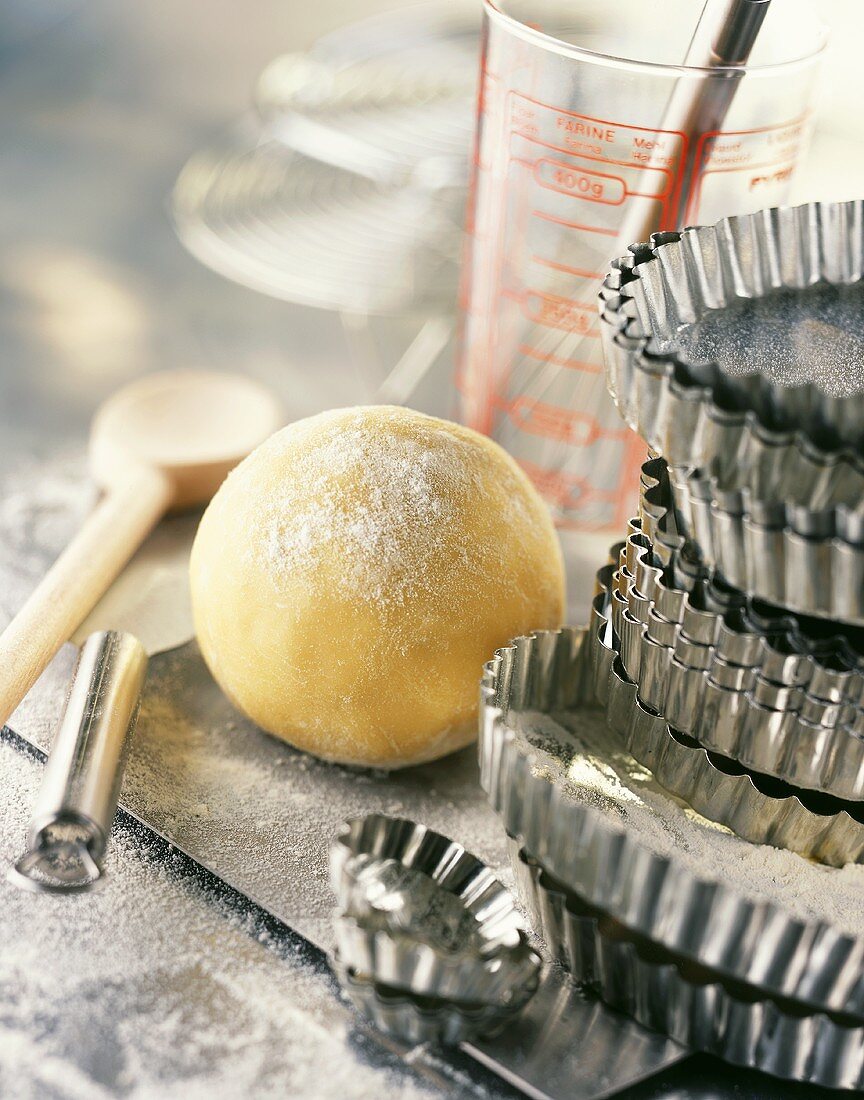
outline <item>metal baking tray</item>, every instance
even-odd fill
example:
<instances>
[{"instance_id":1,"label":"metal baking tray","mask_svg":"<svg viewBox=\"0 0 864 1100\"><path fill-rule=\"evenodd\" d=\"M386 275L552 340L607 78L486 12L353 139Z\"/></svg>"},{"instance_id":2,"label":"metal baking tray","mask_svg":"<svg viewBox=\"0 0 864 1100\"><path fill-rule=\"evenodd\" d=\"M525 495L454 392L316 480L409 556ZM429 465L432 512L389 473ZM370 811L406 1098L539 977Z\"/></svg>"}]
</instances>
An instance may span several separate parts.
<instances>
[{"instance_id":1,"label":"metal baking tray","mask_svg":"<svg viewBox=\"0 0 864 1100\"><path fill-rule=\"evenodd\" d=\"M435 763L391 773L347 768L322 762L265 734L235 712L208 673L195 642L153 658L121 797L121 806L144 824L317 946L331 951L333 899L329 881L328 847L344 820L372 812L409 816L465 842L509 884L505 836L480 787L475 746ZM554 970L545 977L527 1012L495 1038L462 1045L464 1051L527 1095L545 1100L609 1096L664 1069L687 1056L680 1045L636 1026L572 986L563 975ZM3 617L8 618L50 562L91 502L88 493L65 492L60 502L55 487L65 462L20 476L16 507L0 511L0 569L9 593ZM48 750L77 656L73 646L64 647L9 723L12 729L36 748ZM170 519L161 533L180 530L195 518ZM442 1057L421 1048L410 1055L415 1061ZM79 480L62 473L67 490Z\"/></svg>"}]
</instances>

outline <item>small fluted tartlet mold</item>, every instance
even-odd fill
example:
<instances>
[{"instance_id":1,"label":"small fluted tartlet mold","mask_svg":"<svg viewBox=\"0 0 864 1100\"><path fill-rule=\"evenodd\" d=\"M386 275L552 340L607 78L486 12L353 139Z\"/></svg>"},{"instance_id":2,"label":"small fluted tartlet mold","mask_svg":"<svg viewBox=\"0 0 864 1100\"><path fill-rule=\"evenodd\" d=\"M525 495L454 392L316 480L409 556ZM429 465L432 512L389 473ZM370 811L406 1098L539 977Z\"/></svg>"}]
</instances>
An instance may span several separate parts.
<instances>
[{"instance_id":1,"label":"small fluted tartlet mold","mask_svg":"<svg viewBox=\"0 0 864 1100\"><path fill-rule=\"evenodd\" d=\"M630 678L644 684L652 705L664 698L679 719L685 719L685 700L674 693L694 688L693 675L683 667L694 664L704 669L706 696L734 690L744 694L736 707L754 711L728 724L711 717L726 718L725 710L696 709L690 716L692 734L708 748L740 760L752 769L848 800L859 800L864 786L864 743L861 736L861 633L819 620L811 620L763 605L722 583L699 564L666 546L659 553L638 519L632 521L627 539L620 549L620 568L613 578L612 619L621 641L621 656ZM770 731L764 737L749 736L750 722L769 723ZM643 675L640 662L647 649L652 669ZM774 716L761 718L762 710L777 711Z\"/></svg>"},{"instance_id":2,"label":"small fluted tartlet mold","mask_svg":"<svg viewBox=\"0 0 864 1100\"><path fill-rule=\"evenodd\" d=\"M783 1079L838 1089L864 1088L864 1025L836 1014L814 1013L798 1003L768 999L760 989L727 980L711 970L692 964L630 931L559 883L511 837L510 854L520 896L536 932L544 941L551 957L566 967L577 982L595 991L605 1003L635 1019L640 1025L664 1034L688 1048L713 1054L732 1064L765 1072Z\"/></svg>"},{"instance_id":3,"label":"small fluted tartlet mold","mask_svg":"<svg viewBox=\"0 0 864 1100\"><path fill-rule=\"evenodd\" d=\"M714 646L696 643L651 613L651 605L636 592L627 569L608 566L597 580L610 591L608 611L618 640L618 651L626 678L639 685L639 695L647 710L664 715L671 727L696 740L705 749L739 762L750 770L845 801L860 802L864 797L864 740L860 705L811 696L800 684L787 685L768 679L759 669L723 660ZM793 677L799 665L789 659Z\"/></svg>"},{"instance_id":4,"label":"small fluted tartlet mold","mask_svg":"<svg viewBox=\"0 0 864 1100\"><path fill-rule=\"evenodd\" d=\"M612 626L610 577L607 568L599 574L600 590L594 600L591 633L597 697L606 708L607 721L634 759L647 768L667 791L686 802L704 817L725 826L744 839L759 844L770 844L837 867L864 860L864 805L796 788L775 778L748 771L737 761L706 750L695 738L671 726L666 715L649 708L642 699L640 685L629 679L618 652L620 645ZM716 692L711 698L726 706L728 719L732 716L731 704ZM647 675L648 660L642 662L643 675ZM728 698L734 700L735 692L728 692Z\"/></svg>"},{"instance_id":5,"label":"small fluted tartlet mold","mask_svg":"<svg viewBox=\"0 0 864 1100\"><path fill-rule=\"evenodd\" d=\"M503 1010L525 1004L538 986L540 959L527 941L521 915L512 896L484 862L447 837L413 821L375 814L346 822L331 847L331 880L339 907L334 922L338 952L344 964L356 973L371 975L374 981L409 993L458 1003L487 1004Z\"/></svg>"},{"instance_id":6,"label":"small fluted tartlet mold","mask_svg":"<svg viewBox=\"0 0 864 1100\"><path fill-rule=\"evenodd\" d=\"M721 499L701 499L698 486L690 486L686 477L673 496L667 479L642 486L642 515L650 521L650 532L660 553L670 554L688 544L707 568L718 572L726 583L763 601L779 605L789 612L820 617L857 628L864 626L864 544L849 541L850 537L861 540L864 530L860 520L840 508L824 514L830 519L821 533L815 520L804 529L771 526L750 514L724 507ZM660 470L661 459L646 464L654 474ZM834 525L834 518L840 516L850 521L839 528Z\"/></svg>"},{"instance_id":7,"label":"small fluted tartlet mold","mask_svg":"<svg viewBox=\"0 0 864 1100\"><path fill-rule=\"evenodd\" d=\"M654 540L654 561L664 567L674 558L685 584L691 592L698 582L705 588L704 609L697 610L690 599L691 620L684 633L694 640L725 647L721 656L736 663L756 663L767 678L808 688L811 695L834 702L864 703L864 629L844 622L832 621L781 607L729 582L704 560L703 547L712 539L689 538L686 529L687 517L681 511L671 483L680 472L670 471L663 459L652 459L643 464L640 479L641 530ZM699 623L700 614L717 609L739 615L724 622ZM747 633L755 634L767 642L767 647L760 641L755 649Z\"/></svg>"},{"instance_id":8,"label":"small fluted tartlet mold","mask_svg":"<svg viewBox=\"0 0 864 1100\"><path fill-rule=\"evenodd\" d=\"M862 276L862 202L818 203L723 219L716 225L658 234L614 262L600 294L601 331L610 390L624 419L671 465L701 469L724 490L748 489L757 500L784 500L816 510L842 505L858 508L864 496L864 398L853 378L845 391L832 395L813 382L785 385L759 372L731 374L712 362L687 361L676 341L681 328L744 299L759 299L784 290L809 295L827 286L860 287Z\"/></svg>"},{"instance_id":9,"label":"small fluted tartlet mold","mask_svg":"<svg viewBox=\"0 0 864 1100\"><path fill-rule=\"evenodd\" d=\"M768 996L798 1000L816 1010L848 1014L864 1022L864 930L864 891L849 882L846 872L809 863L790 853L754 846L697 817L672 798L622 751L595 702L588 629L567 628L516 639L487 664L481 687L481 729L479 745L482 786L503 824L557 879L633 931L723 975L760 987ZM710 834L710 859L700 857ZM794 880L794 895L787 896L785 883Z\"/></svg>"},{"instance_id":10,"label":"small fluted tartlet mold","mask_svg":"<svg viewBox=\"0 0 864 1100\"><path fill-rule=\"evenodd\" d=\"M445 1000L413 996L402 990L373 981L369 976L355 971L335 953L330 961L343 992L361 1015L380 1031L411 1045L430 1043L444 1045L457 1045L462 1042L493 1035L505 1027L514 1014L488 1005L462 1005Z\"/></svg>"}]
</instances>

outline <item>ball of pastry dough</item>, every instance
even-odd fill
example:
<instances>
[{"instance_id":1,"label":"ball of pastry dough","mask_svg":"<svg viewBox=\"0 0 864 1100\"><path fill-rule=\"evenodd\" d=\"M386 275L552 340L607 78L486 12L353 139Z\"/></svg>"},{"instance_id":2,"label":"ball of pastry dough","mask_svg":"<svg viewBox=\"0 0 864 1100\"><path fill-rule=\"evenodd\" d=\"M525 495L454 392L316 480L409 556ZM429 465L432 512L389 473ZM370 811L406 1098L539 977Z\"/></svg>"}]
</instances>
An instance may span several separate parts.
<instances>
[{"instance_id":1,"label":"ball of pastry dough","mask_svg":"<svg viewBox=\"0 0 864 1100\"><path fill-rule=\"evenodd\" d=\"M496 648L528 630L559 627L564 609L564 574L559 544L546 507L521 469L497 444L469 429L399 407L365 407L332 411L292 424L262 445L228 477L202 518L191 560L192 599L198 641L212 674L235 705L262 728L298 747L335 762L393 768L435 759L467 744L476 734L479 675Z\"/></svg>"}]
</instances>

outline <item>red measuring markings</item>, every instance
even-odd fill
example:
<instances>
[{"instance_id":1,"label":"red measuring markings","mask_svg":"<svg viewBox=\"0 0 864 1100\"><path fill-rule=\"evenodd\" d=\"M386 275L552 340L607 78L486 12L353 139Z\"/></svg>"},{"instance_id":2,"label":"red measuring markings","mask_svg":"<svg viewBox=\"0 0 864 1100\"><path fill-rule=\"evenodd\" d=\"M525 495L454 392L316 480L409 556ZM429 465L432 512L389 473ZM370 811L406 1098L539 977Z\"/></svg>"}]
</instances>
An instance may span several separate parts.
<instances>
[{"instance_id":1,"label":"red measuring markings","mask_svg":"<svg viewBox=\"0 0 864 1100\"><path fill-rule=\"evenodd\" d=\"M574 332L589 338L599 338L599 330L597 326L597 311L595 303L585 304L575 302L568 298L540 291L528 290L521 295L523 312L532 321L569 332Z\"/></svg>"},{"instance_id":2,"label":"red measuring markings","mask_svg":"<svg viewBox=\"0 0 864 1100\"><path fill-rule=\"evenodd\" d=\"M697 177L687 208L687 220L696 217L702 200L705 182L711 183L710 178L732 173L750 172L749 190L755 193L766 189L768 198L772 188L787 181L795 169L800 143L809 114L805 113L792 120L768 127L737 131L711 131L700 136L696 157ZM775 156L758 160L758 155L766 147L780 143L782 147Z\"/></svg>"},{"instance_id":3,"label":"red measuring markings","mask_svg":"<svg viewBox=\"0 0 864 1100\"><path fill-rule=\"evenodd\" d=\"M531 258L532 262L539 264L557 271L578 276L586 279L595 280L599 283L605 279L607 272L602 272L594 271L569 265L534 254Z\"/></svg>"},{"instance_id":4,"label":"red measuring markings","mask_svg":"<svg viewBox=\"0 0 864 1100\"><path fill-rule=\"evenodd\" d=\"M623 203L627 194L626 183L622 178L592 170L583 169L550 158L542 157L534 163L534 177L540 185L563 194L594 202L610 205L619 205Z\"/></svg>"},{"instance_id":5,"label":"red measuring markings","mask_svg":"<svg viewBox=\"0 0 864 1100\"><path fill-rule=\"evenodd\" d=\"M531 211L532 216L569 228L587 232L596 233L613 237L617 236L617 230L612 228L604 227L577 222L554 215L553 214L535 209Z\"/></svg>"},{"instance_id":6,"label":"red measuring markings","mask_svg":"<svg viewBox=\"0 0 864 1100\"><path fill-rule=\"evenodd\" d=\"M629 161L656 161L668 150L670 166L674 167L680 148L676 141L686 145L687 138L683 131L659 129L587 116L546 103L522 93L510 92L510 110L511 124L516 128L528 126L535 130L538 124L544 124L544 131L568 143L564 151L572 152L575 145L586 148L599 156L609 155L618 156L626 149Z\"/></svg>"},{"instance_id":7,"label":"red measuring markings","mask_svg":"<svg viewBox=\"0 0 864 1100\"><path fill-rule=\"evenodd\" d=\"M564 368L595 374L603 373L605 367L599 363L557 355L532 346L523 342L518 348L518 352L523 356Z\"/></svg>"},{"instance_id":8,"label":"red measuring markings","mask_svg":"<svg viewBox=\"0 0 864 1100\"><path fill-rule=\"evenodd\" d=\"M617 514L621 497L621 486L608 490L597 490L587 478L554 470L549 470L527 460L519 458L518 462L556 514L555 521L557 528L565 530L604 530L617 520L609 515L610 507ZM602 508L603 514L592 520L586 517L584 513L593 506Z\"/></svg>"},{"instance_id":9,"label":"red measuring markings","mask_svg":"<svg viewBox=\"0 0 864 1100\"><path fill-rule=\"evenodd\" d=\"M518 458L518 462L555 513L555 525L561 530L604 530L615 527L623 528L626 521L636 511L638 477L633 481L624 477L616 487L606 490L596 489L586 478L546 469L527 460ZM602 513L593 519L587 518L585 514L592 506Z\"/></svg>"},{"instance_id":10,"label":"red measuring markings","mask_svg":"<svg viewBox=\"0 0 864 1100\"><path fill-rule=\"evenodd\" d=\"M543 150L563 154L574 159L567 165L585 169L581 162L615 167L634 172L633 181L640 181L639 187L649 186L653 176L655 182L663 185L658 189L636 190L625 180L628 195L661 199L670 195L675 180L674 166L664 167L653 164L643 163L642 153L636 159L619 159L612 156L591 154L555 144L519 130L514 132L510 136L525 139L525 144L538 147ZM510 161L532 167L537 158L529 158L511 155ZM589 168L584 170L601 174L598 169ZM650 158L646 154L643 158L646 162Z\"/></svg>"},{"instance_id":11,"label":"red measuring markings","mask_svg":"<svg viewBox=\"0 0 864 1100\"><path fill-rule=\"evenodd\" d=\"M592 499L597 499L597 492L586 478L573 475L566 475L559 471L549 470L527 460L519 458L518 462L528 475L539 491L548 502L562 510L570 510L577 509Z\"/></svg>"},{"instance_id":12,"label":"red measuring markings","mask_svg":"<svg viewBox=\"0 0 864 1100\"><path fill-rule=\"evenodd\" d=\"M510 93L510 160L523 165L530 170L539 195L550 192L574 200L573 215L559 199L556 210L550 210L537 198L532 214L536 217L581 232L597 233L613 237L617 235L618 215L614 225L599 215L599 208L622 207L630 197L656 200L664 208L658 213L662 221L675 190L675 170L687 147L687 137L682 131L660 130L586 116L546 104L520 93ZM574 212L589 209L593 203L598 214L597 223Z\"/></svg>"},{"instance_id":13,"label":"red measuring markings","mask_svg":"<svg viewBox=\"0 0 864 1100\"><path fill-rule=\"evenodd\" d=\"M630 429L611 430L604 429L595 417L522 395L509 402L497 402L503 408L516 427L529 433L580 447L587 447L602 439L607 440L627 439Z\"/></svg>"}]
</instances>

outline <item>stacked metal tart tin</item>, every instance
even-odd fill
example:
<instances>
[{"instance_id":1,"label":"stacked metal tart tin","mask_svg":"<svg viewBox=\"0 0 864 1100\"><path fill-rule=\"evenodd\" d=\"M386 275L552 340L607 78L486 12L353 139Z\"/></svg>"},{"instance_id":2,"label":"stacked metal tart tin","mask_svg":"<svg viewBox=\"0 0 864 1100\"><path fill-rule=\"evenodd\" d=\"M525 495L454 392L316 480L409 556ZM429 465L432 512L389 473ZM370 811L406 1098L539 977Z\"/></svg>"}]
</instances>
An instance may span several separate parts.
<instances>
[{"instance_id":1,"label":"stacked metal tart tin","mask_svg":"<svg viewBox=\"0 0 864 1100\"><path fill-rule=\"evenodd\" d=\"M598 574L590 626L518 639L488 664L482 691L481 781L513 842L514 867L528 914L550 952L610 1004L679 1042L782 1077L837 1088L864 1088L864 613L864 209L859 202L770 211L655 237L614 262L599 299L610 389L623 417L657 455L643 466L640 510Z\"/></svg>"},{"instance_id":2,"label":"stacked metal tart tin","mask_svg":"<svg viewBox=\"0 0 864 1100\"><path fill-rule=\"evenodd\" d=\"M522 917L513 898L485 864L452 840L410 820L375 815L347 822L331 848L331 880L336 898L334 969L349 1000L379 1029L411 1043L428 1042L453 1043L496 1032L522 1010L537 989L541 960L526 938Z\"/></svg>"},{"instance_id":3,"label":"stacked metal tart tin","mask_svg":"<svg viewBox=\"0 0 864 1100\"><path fill-rule=\"evenodd\" d=\"M858 867L833 868L777 847L749 842L704 816L666 788L670 772L655 773L632 756L627 743L607 723L612 716L596 705L594 693L616 674L617 653L604 645L599 619L590 628L538 633L500 651L485 670L480 780L520 854L514 865L529 919L552 955L613 1007L695 1049L712 1052L737 1064L824 1086L857 1089L864 1086L864 888Z\"/></svg>"},{"instance_id":4,"label":"stacked metal tart tin","mask_svg":"<svg viewBox=\"0 0 864 1100\"><path fill-rule=\"evenodd\" d=\"M840 1089L864 1090L864 282L864 207L853 202L777 210L656 237L615 262L600 296L610 387L622 414L656 453L642 467L640 509L598 572L590 624L518 638L487 664L481 686L480 781L507 834L523 907L549 954L611 1006L686 1046L787 1079ZM349 822L332 848L332 881L338 900L335 967L351 1000L379 1027L410 1041L460 1041L511 1021L536 988L539 968L513 901L491 872L460 846L409 821L376 817Z\"/></svg>"},{"instance_id":5,"label":"stacked metal tart tin","mask_svg":"<svg viewBox=\"0 0 864 1100\"><path fill-rule=\"evenodd\" d=\"M798 507L817 513L834 507L860 511L864 484L861 356L863 335L861 331L862 203L858 202L815 204L726 219L714 226L659 234L614 262L601 292L601 326L610 388L623 418L672 466L698 472L723 493L736 493L767 505Z\"/></svg>"}]
</instances>

